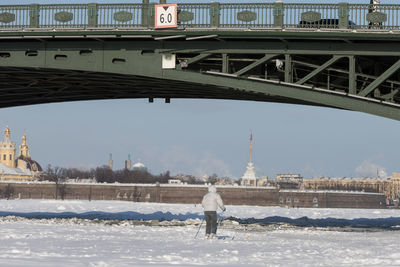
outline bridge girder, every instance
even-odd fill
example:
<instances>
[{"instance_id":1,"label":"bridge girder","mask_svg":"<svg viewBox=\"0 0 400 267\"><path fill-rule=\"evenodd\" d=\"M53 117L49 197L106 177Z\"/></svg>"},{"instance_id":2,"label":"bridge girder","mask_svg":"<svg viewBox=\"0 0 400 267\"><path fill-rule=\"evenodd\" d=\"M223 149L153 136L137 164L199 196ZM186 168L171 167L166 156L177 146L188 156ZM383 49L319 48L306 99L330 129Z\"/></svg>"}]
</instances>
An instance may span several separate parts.
<instances>
[{"instance_id":1,"label":"bridge girder","mask_svg":"<svg viewBox=\"0 0 400 267\"><path fill-rule=\"evenodd\" d=\"M364 112L393 119L400 120L400 98L399 94L400 82L400 52L397 41L377 41L329 39L311 39L299 40L288 38L281 38L246 40L240 38L187 40L183 37L158 40L142 38L118 39L100 36L96 38L52 39L0 40L0 107L56 102L98 99L131 98L199 98L249 100L323 106ZM175 69L162 69L164 55L176 56Z\"/></svg>"}]
</instances>

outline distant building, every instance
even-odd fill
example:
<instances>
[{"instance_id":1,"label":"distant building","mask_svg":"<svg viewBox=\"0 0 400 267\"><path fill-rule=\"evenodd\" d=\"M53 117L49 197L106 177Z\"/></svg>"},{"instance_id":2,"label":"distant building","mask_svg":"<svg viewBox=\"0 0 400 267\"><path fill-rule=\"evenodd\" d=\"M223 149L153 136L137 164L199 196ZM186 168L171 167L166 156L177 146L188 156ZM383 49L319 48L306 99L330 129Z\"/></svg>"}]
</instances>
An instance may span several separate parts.
<instances>
[{"instance_id":1,"label":"distant building","mask_svg":"<svg viewBox=\"0 0 400 267\"><path fill-rule=\"evenodd\" d=\"M391 179L393 184L391 192L391 196L389 196L393 199L397 199L400 198L400 173L393 173L392 175L392 179Z\"/></svg>"},{"instance_id":2,"label":"distant building","mask_svg":"<svg viewBox=\"0 0 400 267\"><path fill-rule=\"evenodd\" d=\"M133 165L133 170L136 171L147 171L147 167L142 163L140 162L138 162Z\"/></svg>"},{"instance_id":3,"label":"distant building","mask_svg":"<svg viewBox=\"0 0 400 267\"><path fill-rule=\"evenodd\" d=\"M111 171L113 168L113 164L112 153L109 154L108 166Z\"/></svg>"},{"instance_id":4,"label":"distant building","mask_svg":"<svg viewBox=\"0 0 400 267\"><path fill-rule=\"evenodd\" d=\"M127 170L131 170L131 156L132 155L128 154L128 160L125 160L125 169Z\"/></svg>"},{"instance_id":5,"label":"distant building","mask_svg":"<svg viewBox=\"0 0 400 267\"><path fill-rule=\"evenodd\" d=\"M250 151L249 156L250 154L249 162L247 166L246 170L243 176L242 175L241 184L243 186L257 186L257 178L254 165L252 162L252 133L250 136Z\"/></svg>"},{"instance_id":6,"label":"distant building","mask_svg":"<svg viewBox=\"0 0 400 267\"><path fill-rule=\"evenodd\" d=\"M303 176L302 178L300 174L278 174L276 177L276 185L277 185L282 189L296 189L300 188L303 183Z\"/></svg>"},{"instance_id":7,"label":"distant building","mask_svg":"<svg viewBox=\"0 0 400 267\"><path fill-rule=\"evenodd\" d=\"M65 183L80 183L84 184L91 183L97 183L96 178L66 178L65 181Z\"/></svg>"},{"instance_id":8,"label":"distant building","mask_svg":"<svg viewBox=\"0 0 400 267\"><path fill-rule=\"evenodd\" d=\"M261 177L257 179L257 186L268 186L270 182L267 176L261 176Z\"/></svg>"},{"instance_id":9,"label":"distant building","mask_svg":"<svg viewBox=\"0 0 400 267\"><path fill-rule=\"evenodd\" d=\"M169 179L168 182L168 184L183 184L181 180L177 179Z\"/></svg>"},{"instance_id":10,"label":"distant building","mask_svg":"<svg viewBox=\"0 0 400 267\"><path fill-rule=\"evenodd\" d=\"M393 177L389 178L334 178L330 178L324 177L316 179L304 179L304 189L309 190L332 190L353 191L366 192L381 193L385 194L387 198L392 199L398 199L400 196L400 173L393 173Z\"/></svg>"},{"instance_id":11,"label":"distant building","mask_svg":"<svg viewBox=\"0 0 400 267\"><path fill-rule=\"evenodd\" d=\"M282 181L298 183L302 183L303 181L303 177L299 174L277 174L276 179L278 181Z\"/></svg>"},{"instance_id":12,"label":"distant building","mask_svg":"<svg viewBox=\"0 0 400 267\"><path fill-rule=\"evenodd\" d=\"M255 171L255 168L252 162L249 162L247 166L246 170L243 176L242 175L241 185L246 186L256 186L257 184L257 179Z\"/></svg>"},{"instance_id":13,"label":"distant building","mask_svg":"<svg viewBox=\"0 0 400 267\"><path fill-rule=\"evenodd\" d=\"M4 134L4 139L0 143L0 180L12 180L29 181L38 179L42 172L42 169L39 163L33 160L30 155L29 147L26 141L26 134L23 135L22 139L22 143L19 147L18 154L17 158L15 155L16 151L15 143L12 142L11 137L11 132L7 125Z\"/></svg>"}]
</instances>

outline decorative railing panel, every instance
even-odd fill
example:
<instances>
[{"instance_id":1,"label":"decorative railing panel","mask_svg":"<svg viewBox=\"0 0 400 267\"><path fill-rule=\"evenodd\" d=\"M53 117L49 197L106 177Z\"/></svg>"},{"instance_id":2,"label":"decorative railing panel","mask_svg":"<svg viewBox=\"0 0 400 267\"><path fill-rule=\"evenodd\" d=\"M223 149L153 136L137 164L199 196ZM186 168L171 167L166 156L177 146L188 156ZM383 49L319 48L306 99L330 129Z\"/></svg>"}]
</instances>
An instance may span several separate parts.
<instances>
[{"instance_id":1,"label":"decorative railing panel","mask_svg":"<svg viewBox=\"0 0 400 267\"><path fill-rule=\"evenodd\" d=\"M336 4L284 4L284 26L288 28L339 28L339 14L338 16L339 6Z\"/></svg>"},{"instance_id":2,"label":"decorative railing panel","mask_svg":"<svg viewBox=\"0 0 400 267\"><path fill-rule=\"evenodd\" d=\"M350 20L354 22L355 26L353 24L352 28L375 29L379 29L396 30L400 29L400 5L372 5L350 4L349 7L349 12Z\"/></svg>"},{"instance_id":3,"label":"decorative railing panel","mask_svg":"<svg viewBox=\"0 0 400 267\"><path fill-rule=\"evenodd\" d=\"M204 28L211 27L210 15L210 11L211 5L209 4L204 4L201 3L197 4L178 4L178 23L179 27L200 28Z\"/></svg>"},{"instance_id":4,"label":"decorative railing panel","mask_svg":"<svg viewBox=\"0 0 400 267\"><path fill-rule=\"evenodd\" d=\"M142 27L142 4L98 4L98 26L103 28L104 27Z\"/></svg>"},{"instance_id":5,"label":"decorative railing panel","mask_svg":"<svg viewBox=\"0 0 400 267\"><path fill-rule=\"evenodd\" d=\"M29 27L30 22L29 11L29 6L13 5L9 5L11 6L0 6L0 28L24 28Z\"/></svg>"},{"instance_id":6,"label":"decorative railing panel","mask_svg":"<svg viewBox=\"0 0 400 267\"><path fill-rule=\"evenodd\" d=\"M309 4L272 2L268 3L224 3L212 2L208 3L178 4L178 28L251 28L255 29L262 28L326 28L380 30L400 30L400 5L378 5L341 3L337 4ZM100 4L92 3L88 4L20 5L14 5L0 6L0 29L33 28L145 28L152 29L154 24L154 4L144 0L144 3L121 4Z\"/></svg>"},{"instance_id":7,"label":"decorative railing panel","mask_svg":"<svg viewBox=\"0 0 400 267\"><path fill-rule=\"evenodd\" d=\"M220 22L220 26L226 28L255 28L272 27L274 24L273 7L274 7L273 3L267 4L237 4L221 4L220 7L221 11Z\"/></svg>"},{"instance_id":8,"label":"decorative railing panel","mask_svg":"<svg viewBox=\"0 0 400 267\"><path fill-rule=\"evenodd\" d=\"M39 23L38 27L43 28L74 28L87 27L88 23L88 6L84 4L79 4L69 5L40 5L38 12L39 16L38 17Z\"/></svg>"}]
</instances>

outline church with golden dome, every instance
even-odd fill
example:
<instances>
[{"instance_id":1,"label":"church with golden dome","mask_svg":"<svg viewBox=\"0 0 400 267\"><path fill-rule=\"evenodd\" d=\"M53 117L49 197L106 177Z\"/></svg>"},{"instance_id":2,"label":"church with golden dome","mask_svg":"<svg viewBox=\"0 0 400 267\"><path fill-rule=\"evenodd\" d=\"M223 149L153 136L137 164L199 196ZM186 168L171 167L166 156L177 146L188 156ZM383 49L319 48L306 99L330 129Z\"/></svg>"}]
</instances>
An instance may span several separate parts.
<instances>
[{"instance_id":1,"label":"church with golden dome","mask_svg":"<svg viewBox=\"0 0 400 267\"><path fill-rule=\"evenodd\" d=\"M30 155L29 147L26 141L26 133L22 137L22 142L18 149L18 153L16 156L16 145L12 142L11 137L11 132L7 124L7 126L4 132L4 137L2 141L0 141L0 180L5 181L13 180L20 181L30 181L37 180L42 172L42 169L39 163L33 160Z\"/></svg>"}]
</instances>

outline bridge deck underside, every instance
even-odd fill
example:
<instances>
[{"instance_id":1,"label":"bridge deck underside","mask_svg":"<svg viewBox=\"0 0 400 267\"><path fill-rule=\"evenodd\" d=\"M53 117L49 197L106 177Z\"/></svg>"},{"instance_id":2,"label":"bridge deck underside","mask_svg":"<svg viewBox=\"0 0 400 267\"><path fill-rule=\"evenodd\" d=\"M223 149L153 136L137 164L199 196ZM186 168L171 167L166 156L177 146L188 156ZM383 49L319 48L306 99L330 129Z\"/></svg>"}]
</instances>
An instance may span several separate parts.
<instances>
[{"instance_id":1,"label":"bridge deck underside","mask_svg":"<svg viewBox=\"0 0 400 267\"><path fill-rule=\"evenodd\" d=\"M242 100L273 102L299 104L316 105L310 102L277 96L272 96L259 93L253 93L214 85L193 83L182 81L159 79L150 77L98 72L34 68L0 67L0 107L7 107L38 104L56 102L115 99L138 98L161 98L165 99L178 98L219 99Z\"/></svg>"},{"instance_id":2,"label":"bridge deck underside","mask_svg":"<svg viewBox=\"0 0 400 267\"><path fill-rule=\"evenodd\" d=\"M400 120L400 35L392 40L386 35L378 35L362 39L334 32L321 38L316 32L302 39L299 33L278 36L258 33L254 36L250 33L231 33L225 36L206 35L204 39L188 40L185 36L170 32L168 36L134 35L129 38L123 38L107 35L94 37L85 35L75 36L71 39L66 36L56 38L38 36L32 39L0 39L0 107L6 107L56 102L87 100L135 98L189 98L246 100L323 106L364 112L389 118Z\"/></svg>"}]
</instances>

